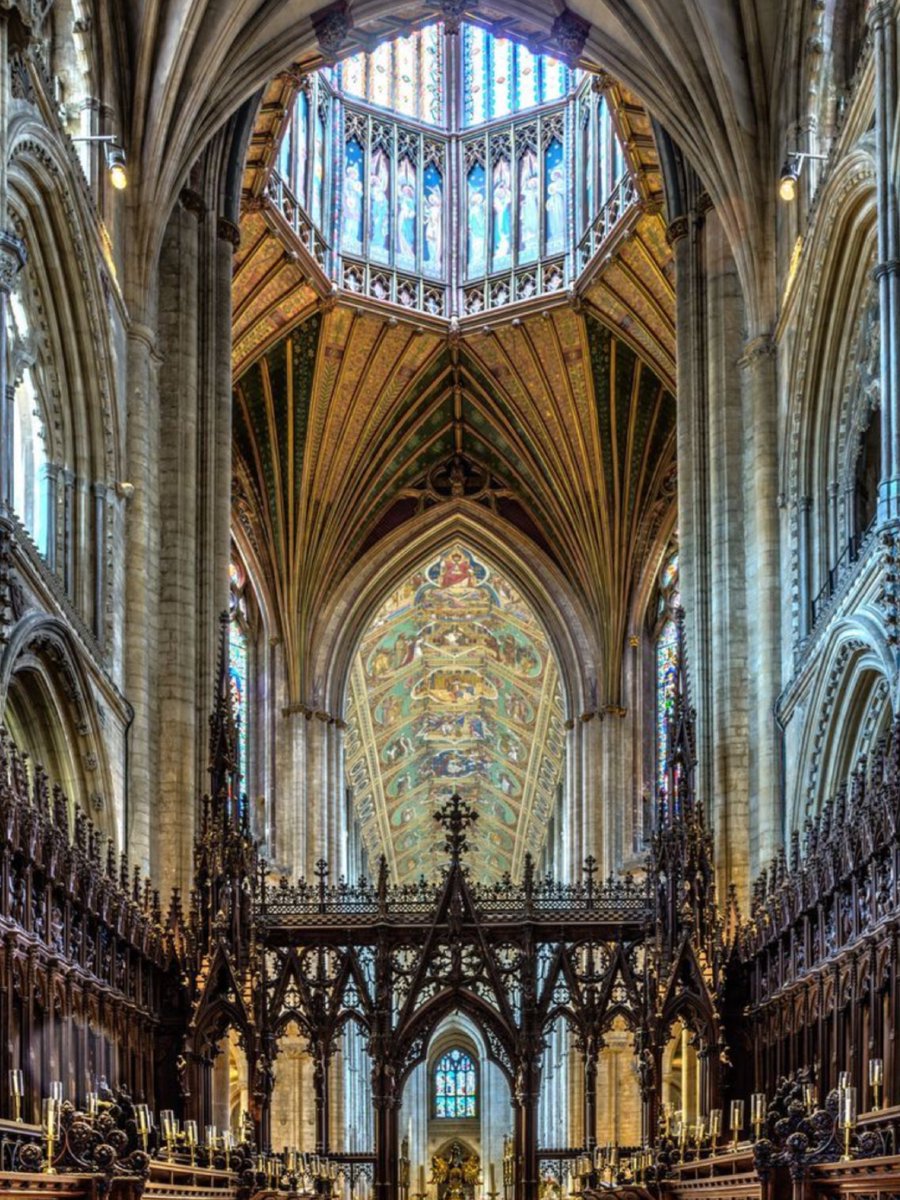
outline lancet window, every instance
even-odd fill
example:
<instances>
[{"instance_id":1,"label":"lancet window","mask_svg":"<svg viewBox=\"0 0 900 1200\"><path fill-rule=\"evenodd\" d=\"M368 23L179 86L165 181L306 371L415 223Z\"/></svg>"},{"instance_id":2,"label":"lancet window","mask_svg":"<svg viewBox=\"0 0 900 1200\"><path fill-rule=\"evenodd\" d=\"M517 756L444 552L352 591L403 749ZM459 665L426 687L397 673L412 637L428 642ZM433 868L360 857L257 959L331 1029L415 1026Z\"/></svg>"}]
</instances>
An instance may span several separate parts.
<instances>
[{"instance_id":1,"label":"lancet window","mask_svg":"<svg viewBox=\"0 0 900 1200\"><path fill-rule=\"evenodd\" d=\"M37 368L26 310L18 294L13 293L8 310L8 336L11 352L14 393L12 407L12 507L21 522L28 531L41 554L47 556L50 544L51 524L50 503L52 476L48 453L44 406L38 383Z\"/></svg>"},{"instance_id":2,"label":"lancet window","mask_svg":"<svg viewBox=\"0 0 900 1200\"><path fill-rule=\"evenodd\" d=\"M248 625L245 590L246 582L244 574L239 564L232 562L230 568L231 618L229 630L228 655L228 670L233 712L237 728L238 750L238 762L243 788L247 787L249 761L248 745L249 741L248 666L249 650Z\"/></svg>"},{"instance_id":3,"label":"lancet window","mask_svg":"<svg viewBox=\"0 0 900 1200\"><path fill-rule=\"evenodd\" d=\"M659 630L656 640L656 714L657 788L664 787L667 754L668 724L673 712L677 685L678 645L675 612L680 602L679 595L678 556L676 551L667 561L660 575L658 622Z\"/></svg>"}]
</instances>

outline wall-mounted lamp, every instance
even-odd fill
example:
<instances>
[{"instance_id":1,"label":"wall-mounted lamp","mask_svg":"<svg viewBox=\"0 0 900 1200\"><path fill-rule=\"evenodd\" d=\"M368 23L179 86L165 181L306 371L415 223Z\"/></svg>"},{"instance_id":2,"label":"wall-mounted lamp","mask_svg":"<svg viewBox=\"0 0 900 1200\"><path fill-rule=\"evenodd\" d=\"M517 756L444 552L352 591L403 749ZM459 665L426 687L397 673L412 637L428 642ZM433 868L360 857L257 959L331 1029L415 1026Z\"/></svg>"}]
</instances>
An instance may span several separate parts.
<instances>
[{"instance_id":1,"label":"wall-mounted lamp","mask_svg":"<svg viewBox=\"0 0 900 1200\"><path fill-rule=\"evenodd\" d=\"M124 148L118 145L115 135L95 135L89 136L72 137L72 142L102 143L104 147L106 163L111 185L117 190L124 190L127 186L128 180L126 168L126 157Z\"/></svg>"},{"instance_id":2,"label":"wall-mounted lamp","mask_svg":"<svg viewBox=\"0 0 900 1200\"><path fill-rule=\"evenodd\" d=\"M787 202L792 202L796 199L797 185L804 163L808 159L825 162L826 156L802 152L791 152L787 157L781 169L778 188L780 198Z\"/></svg>"}]
</instances>

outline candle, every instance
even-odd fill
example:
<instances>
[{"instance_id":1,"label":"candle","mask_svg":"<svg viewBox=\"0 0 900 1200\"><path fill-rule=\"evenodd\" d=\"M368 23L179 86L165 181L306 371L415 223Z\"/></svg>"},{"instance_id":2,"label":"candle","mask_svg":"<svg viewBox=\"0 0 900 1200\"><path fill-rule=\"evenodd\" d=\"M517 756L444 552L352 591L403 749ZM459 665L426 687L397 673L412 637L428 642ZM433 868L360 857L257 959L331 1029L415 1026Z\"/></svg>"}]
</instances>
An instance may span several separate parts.
<instances>
[{"instance_id":1,"label":"candle","mask_svg":"<svg viewBox=\"0 0 900 1200\"><path fill-rule=\"evenodd\" d=\"M732 1100L730 1108L730 1130L736 1144L743 1129L744 1121L744 1101L742 1100Z\"/></svg>"},{"instance_id":2,"label":"candle","mask_svg":"<svg viewBox=\"0 0 900 1200\"><path fill-rule=\"evenodd\" d=\"M42 1105L42 1129L46 1137L51 1138L55 1138L58 1132L59 1122L59 1103L55 1097L43 1098Z\"/></svg>"},{"instance_id":3,"label":"candle","mask_svg":"<svg viewBox=\"0 0 900 1200\"><path fill-rule=\"evenodd\" d=\"M184 1126L185 1140L188 1146L195 1146L197 1143L197 1122L194 1120L186 1120Z\"/></svg>"},{"instance_id":4,"label":"candle","mask_svg":"<svg viewBox=\"0 0 900 1200\"><path fill-rule=\"evenodd\" d=\"M426 1191L425 1178L425 1170L424 1165L420 1164L418 1168L418 1188L419 1194L424 1196Z\"/></svg>"},{"instance_id":5,"label":"candle","mask_svg":"<svg viewBox=\"0 0 900 1200\"><path fill-rule=\"evenodd\" d=\"M60 1103L63 1101L63 1086L61 1081L53 1081L50 1085L50 1097Z\"/></svg>"},{"instance_id":6,"label":"candle","mask_svg":"<svg viewBox=\"0 0 900 1200\"><path fill-rule=\"evenodd\" d=\"M814 1111L817 1104L817 1097L815 1085L809 1083L803 1084L803 1103L808 1112Z\"/></svg>"},{"instance_id":7,"label":"candle","mask_svg":"<svg viewBox=\"0 0 900 1200\"><path fill-rule=\"evenodd\" d=\"M843 1091L850 1087L850 1073L847 1071L843 1071L839 1073L838 1080L838 1090Z\"/></svg>"},{"instance_id":8,"label":"candle","mask_svg":"<svg viewBox=\"0 0 900 1200\"><path fill-rule=\"evenodd\" d=\"M489 1165L489 1189L492 1194L496 1192L495 1169L494 1163L492 1161Z\"/></svg>"},{"instance_id":9,"label":"candle","mask_svg":"<svg viewBox=\"0 0 900 1200\"><path fill-rule=\"evenodd\" d=\"M751 1122L758 1133L760 1127L763 1123L765 1118L766 1098L764 1093L758 1092L751 1095Z\"/></svg>"},{"instance_id":10,"label":"candle","mask_svg":"<svg viewBox=\"0 0 900 1200\"><path fill-rule=\"evenodd\" d=\"M841 1092L840 1103L840 1121L843 1127L848 1127L852 1128L855 1125L857 1113L857 1100L855 1087L848 1087Z\"/></svg>"},{"instance_id":11,"label":"candle","mask_svg":"<svg viewBox=\"0 0 900 1200\"><path fill-rule=\"evenodd\" d=\"M710 1138L714 1143L721 1134L722 1116L722 1110L717 1108L711 1110L709 1121L709 1132Z\"/></svg>"},{"instance_id":12,"label":"candle","mask_svg":"<svg viewBox=\"0 0 900 1200\"><path fill-rule=\"evenodd\" d=\"M22 1069L12 1069L9 1073L9 1086L13 1101L14 1118L17 1123L22 1123L23 1120L21 1111L22 1107L22 1100L24 1093L24 1077Z\"/></svg>"},{"instance_id":13,"label":"candle","mask_svg":"<svg viewBox=\"0 0 900 1200\"><path fill-rule=\"evenodd\" d=\"M878 1058L873 1058L869 1060L869 1081L873 1096L873 1110L878 1111L881 1107L881 1094L884 1080L883 1061Z\"/></svg>"}]
</instances>

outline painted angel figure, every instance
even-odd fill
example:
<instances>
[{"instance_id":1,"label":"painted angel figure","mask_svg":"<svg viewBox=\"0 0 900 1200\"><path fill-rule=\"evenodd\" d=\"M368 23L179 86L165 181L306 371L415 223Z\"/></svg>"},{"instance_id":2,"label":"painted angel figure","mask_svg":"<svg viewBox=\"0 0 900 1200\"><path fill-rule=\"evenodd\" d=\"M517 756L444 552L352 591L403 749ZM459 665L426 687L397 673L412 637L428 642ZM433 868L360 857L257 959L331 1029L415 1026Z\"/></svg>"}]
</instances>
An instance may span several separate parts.
<instances>
[{"instance_id":1,"label":"painted angel figure","mask_svg":"<svg viewBox=\"0 0 900 1200\"><path fill-rule=\"evenodd\" d=\"M387 256L389 235L389 170L386 156L379 150L373 159L370 181L370 253L375 257Z\"/></svg>"}]
</instances>

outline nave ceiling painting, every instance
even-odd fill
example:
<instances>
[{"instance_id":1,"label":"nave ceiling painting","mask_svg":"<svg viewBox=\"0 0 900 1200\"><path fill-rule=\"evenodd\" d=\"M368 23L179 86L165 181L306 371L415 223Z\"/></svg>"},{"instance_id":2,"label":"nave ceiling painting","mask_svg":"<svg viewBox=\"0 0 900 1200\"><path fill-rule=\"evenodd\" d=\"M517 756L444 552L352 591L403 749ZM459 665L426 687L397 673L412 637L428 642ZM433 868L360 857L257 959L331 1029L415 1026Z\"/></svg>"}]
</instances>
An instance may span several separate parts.
<instances>
[{"instance_id":1,"label":"nave ceiling painting","mask_svg":"<svg viewBox=\"0 0 900 1200\"><path fill-rule=\"evenodd\" d=\"M432 813L456 791L474 805L480 819L470 837L472 869L480 880L521 875L524 852L539 853L555 805L563 755L564 721L558 669L539 621L503 574L460 541L454 541L405 580L384 602L364 637L353 666L346 732L347 773L370 858L386 853L394 880L405 883L433 875L445 858L442 831L435 826Z\"/></svg>"}]
</instances>

